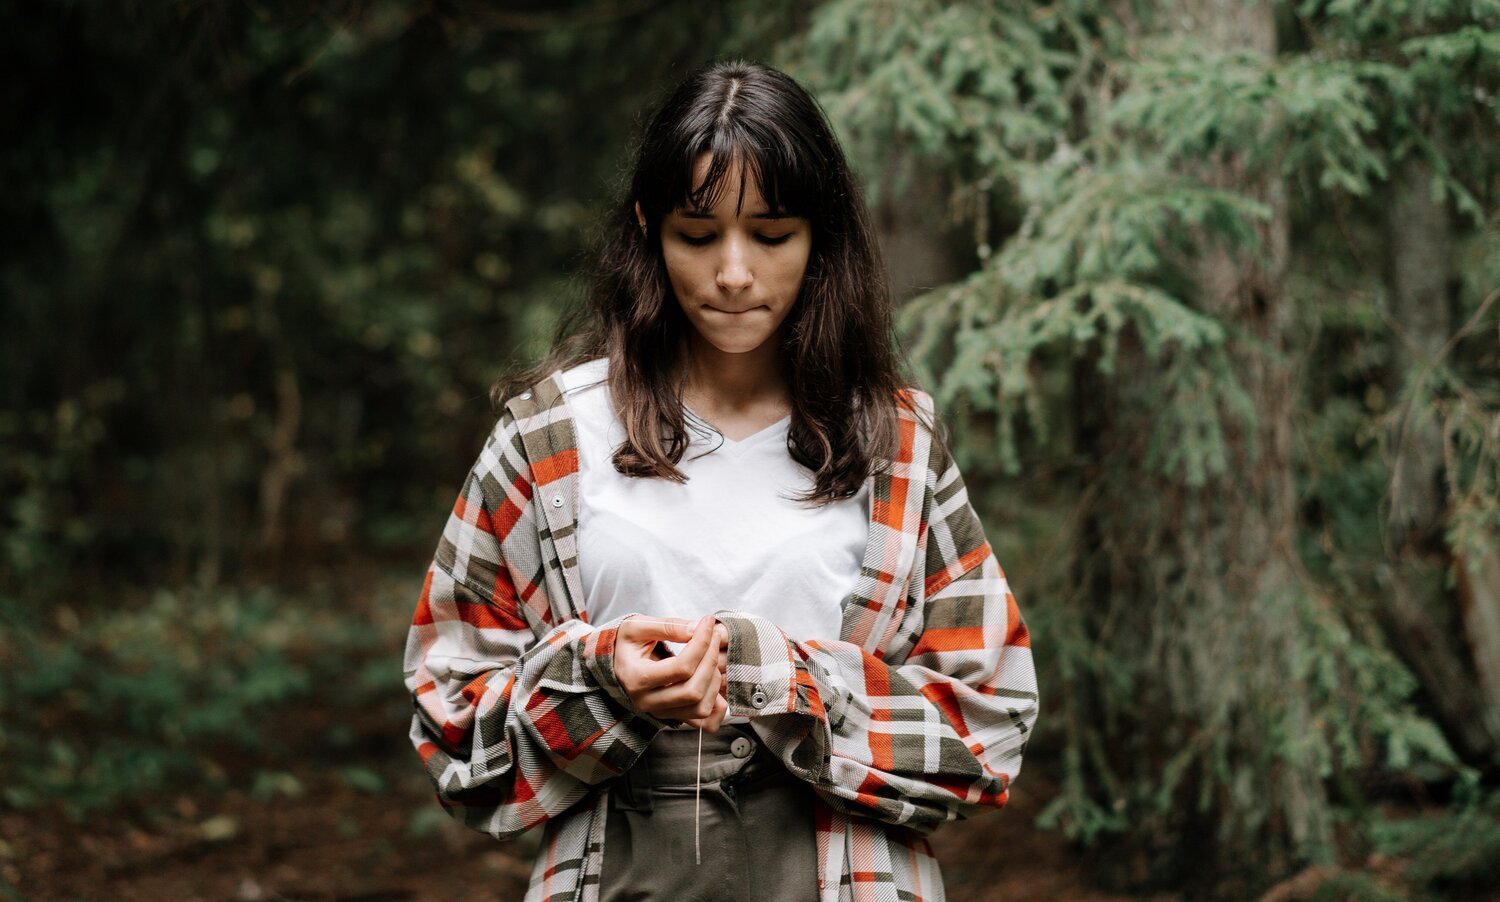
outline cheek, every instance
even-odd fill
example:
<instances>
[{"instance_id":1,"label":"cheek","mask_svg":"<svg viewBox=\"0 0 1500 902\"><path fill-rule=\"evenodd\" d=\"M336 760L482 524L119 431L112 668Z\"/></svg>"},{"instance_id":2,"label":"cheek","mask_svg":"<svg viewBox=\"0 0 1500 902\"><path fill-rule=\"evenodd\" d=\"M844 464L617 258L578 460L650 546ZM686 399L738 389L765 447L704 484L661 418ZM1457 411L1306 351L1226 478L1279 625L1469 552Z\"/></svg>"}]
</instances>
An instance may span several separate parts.
<instances>
[{"instance_id":1,"label":"cheek","mask_svg":"<svg viewBox=\"0 0 1500 902\"><path fill-rule=\"evenodd\" d=\"M777 279L780 284L799 286L805 274L810 258L809 250L805 245L800 254L788 254L786 258L779 261L776 270Z\"/></svg>"},{"instance_id":2,"label":"cheek","mask_svg":"<svg viewBox=\"0 0 1500 902\"><path fill-rule=\"evenodd\" d=\"M664 249L663 258L671 284L679 294L685 291L695 291L697 286L702 282L702 264L694 256L681 254Z\"/></svg>"}]
</instances>

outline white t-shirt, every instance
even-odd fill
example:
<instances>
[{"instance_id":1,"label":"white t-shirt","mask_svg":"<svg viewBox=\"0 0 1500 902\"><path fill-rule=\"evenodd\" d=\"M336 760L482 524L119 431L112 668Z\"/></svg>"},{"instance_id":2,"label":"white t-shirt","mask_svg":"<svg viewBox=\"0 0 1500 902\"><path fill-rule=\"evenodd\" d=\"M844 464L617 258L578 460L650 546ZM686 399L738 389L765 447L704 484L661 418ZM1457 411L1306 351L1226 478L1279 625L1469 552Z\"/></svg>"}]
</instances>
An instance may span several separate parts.
<instances>
[{"instance_id":1,"label":"white t-shirt","mask_svg":"<svg viewBox=\"0 0 1500 902\"><path fill-rule=\"evenodd\" d=\"M598 358L563 372L563 386L575 423L579 456L579 564L590 622L603 623L632 612L693 620L722 608L765 616L795 640L838 638L844 602L856 586L870 529L870 481L853 496L824 506L789 499L813 486L812 471L791 458L786 446L790 416L738 442L726 439L689 411L688 422L692 443L678 464L688 482L624 476L615 470L610 457L625 437L605 381L609 359Z\"/></svg>"}]
</instances>

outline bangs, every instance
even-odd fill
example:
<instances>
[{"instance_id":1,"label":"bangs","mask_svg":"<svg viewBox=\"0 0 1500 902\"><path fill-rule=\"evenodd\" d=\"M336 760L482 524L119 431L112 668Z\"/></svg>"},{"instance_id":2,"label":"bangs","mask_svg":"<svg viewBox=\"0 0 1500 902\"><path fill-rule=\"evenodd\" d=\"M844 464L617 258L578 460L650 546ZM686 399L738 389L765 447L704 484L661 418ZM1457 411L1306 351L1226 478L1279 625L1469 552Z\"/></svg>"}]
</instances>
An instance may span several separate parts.
<instances>
[{"instance_id":1,"label":"bangs","mask_svg":"<svg viewBox=\"0 0 1500 902\"><path fill-rule=\"evenodd\" d=\"M742 211L746 191L751 183L758 186L771 214L817 219L821 209L818 199L823 196L823 175L810 148L794 144L787 135L765 133L750 123L735 122L683 143L674 175L667 184L662 209L663 213L678 209L709 210L717 204L732 183L731 174L736 172L741 179L734 209L736 217ZM709 154L708 168L701 184L692 184L695 160L705 152Z\"/></svg>"}]
</instances>

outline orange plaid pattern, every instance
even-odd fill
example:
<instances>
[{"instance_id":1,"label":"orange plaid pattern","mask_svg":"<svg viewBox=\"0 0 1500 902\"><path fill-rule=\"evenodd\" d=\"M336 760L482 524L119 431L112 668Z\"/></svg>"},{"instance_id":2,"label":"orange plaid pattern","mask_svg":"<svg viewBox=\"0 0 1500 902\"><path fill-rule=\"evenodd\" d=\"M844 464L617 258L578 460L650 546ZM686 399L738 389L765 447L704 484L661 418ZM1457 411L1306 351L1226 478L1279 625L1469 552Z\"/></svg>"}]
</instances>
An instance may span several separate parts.
<instances>
[{"instance_id":1,"label":"orange plaid pattern","mask_svg":"<svg viewBox=\"0 0 1500 902\"><path fill-rule=\"evenodd\" d=\"M902 409L902 450L873 480L870 532L861 575L847 601L838 639L794 642L769 620L728 610L716 613L731 633L726 691L732 712L751 717L755 728L791 771L814 787L821 902L897 899L930 902L943 898L941 873L924 835L942 823L1001 806L1016 775L1039 708L1028 631L952 460L936 449L912 412ZM592 625L583 606L577 547L578 459L571 417L556 374L508 401L451 514L419 599L405 654L406 683L416 704L410 736L447 811L475 828L505 840L540 824L546 831L526 900L597 900L610 780L629 769L664 723L633 711L612 670L612 653L617 622ZM912 389L906 399L931 411L931 397Z\"/></svg>"}]
</instances>

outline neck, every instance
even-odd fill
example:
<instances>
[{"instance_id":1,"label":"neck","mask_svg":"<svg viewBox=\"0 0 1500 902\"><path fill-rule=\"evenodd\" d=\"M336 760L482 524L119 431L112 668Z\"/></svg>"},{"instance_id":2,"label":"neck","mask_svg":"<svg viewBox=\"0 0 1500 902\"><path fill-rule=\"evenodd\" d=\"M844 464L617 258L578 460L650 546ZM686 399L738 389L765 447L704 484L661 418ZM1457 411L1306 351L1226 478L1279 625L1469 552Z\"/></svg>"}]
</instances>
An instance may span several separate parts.
<instances>
[{"instance_id":1,"label":"neck","mask_svg":"<svg viewBox=\"0 0 1500 902\"><path fill-rule=\"evenodd\" d=\"M682 390L684 399L691 405L718 410L741 409L769 402L785 403L789 397L788 383L777 353L777 343L774 339L747 353L725 353L694 333L688 345L689 351L684 362Z\"/></svg>"}]
</instances>

